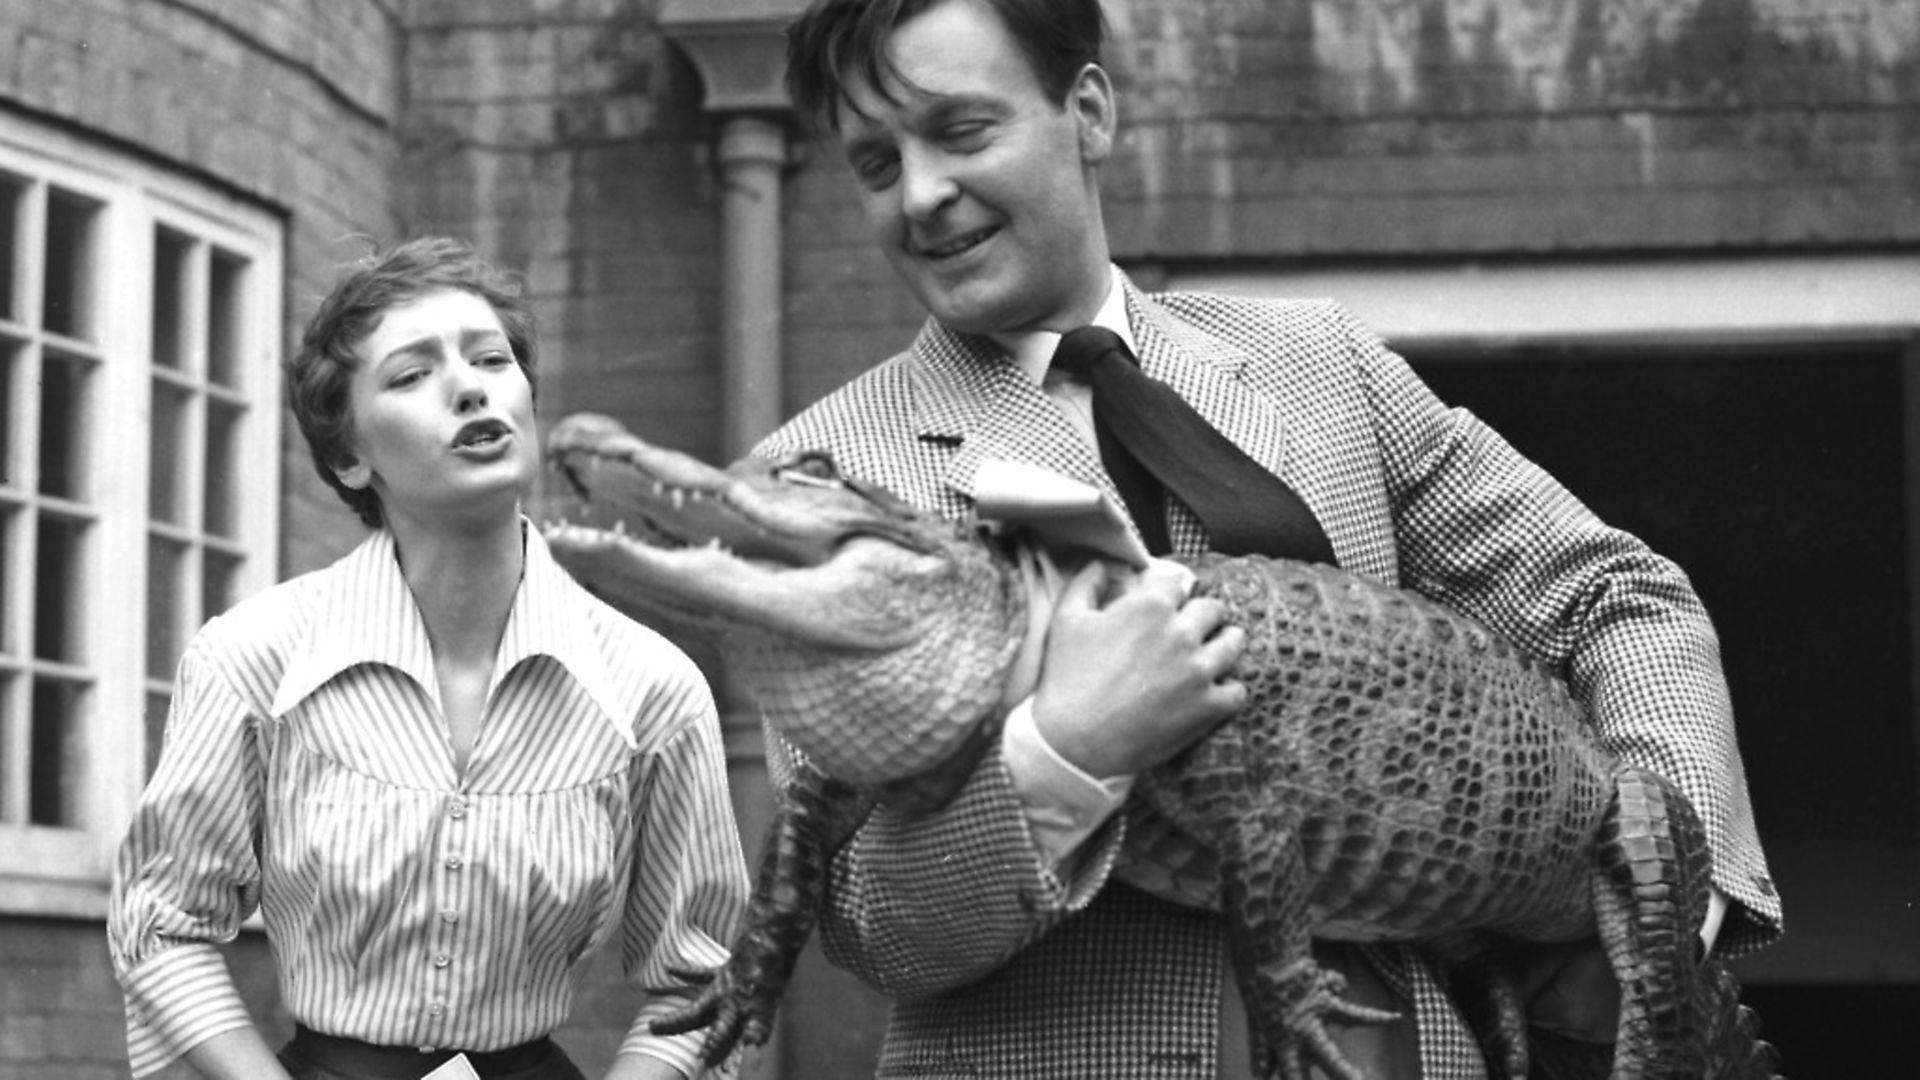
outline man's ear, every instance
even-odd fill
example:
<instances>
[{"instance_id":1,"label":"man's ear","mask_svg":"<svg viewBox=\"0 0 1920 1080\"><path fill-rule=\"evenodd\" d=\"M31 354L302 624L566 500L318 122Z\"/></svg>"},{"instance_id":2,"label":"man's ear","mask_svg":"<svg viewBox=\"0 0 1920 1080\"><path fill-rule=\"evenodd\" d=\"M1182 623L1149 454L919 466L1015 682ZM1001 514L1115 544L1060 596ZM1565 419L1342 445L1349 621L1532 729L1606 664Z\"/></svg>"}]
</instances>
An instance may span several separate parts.
<instances>
[{"instance_id":1,"label":"man's ear","mask_svg":"<svg viewBox=\"0 0 1920 1080\"><path fill-rule=\"evenodd\" d=\"M1099 64L1089 63L1082 67L1068 95L1067 106L1074 116L1078 128L1080 152L1083 164L1096 165L1104 162L1111 154L1117 127L1117 114L1115 94L1109 76Z\"/></svg>"}]
</instances>

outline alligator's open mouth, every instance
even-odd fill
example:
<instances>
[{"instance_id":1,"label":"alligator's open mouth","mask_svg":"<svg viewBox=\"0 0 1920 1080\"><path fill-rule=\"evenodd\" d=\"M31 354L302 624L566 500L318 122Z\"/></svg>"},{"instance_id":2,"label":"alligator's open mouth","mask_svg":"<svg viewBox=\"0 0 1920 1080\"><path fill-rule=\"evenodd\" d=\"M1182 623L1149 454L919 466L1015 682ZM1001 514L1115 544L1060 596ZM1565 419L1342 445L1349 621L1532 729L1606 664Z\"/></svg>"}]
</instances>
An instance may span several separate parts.
<instances>
[{"instance_id":1,"label":"alligator's open mouth","mask_svg":"<svg viewBox=\"0 0 1920 1080\"><path fill-rule=\"evenodd\" d=\"M626 609L660 613L675 622L763 629L817 645L890 649L916 630L879 599L910 575L925 575L946 557L924 532L926 519L889 494L842 479L826 455L807 454L780 463L746 459L723 471L682 454L645 443L608 418L580 414L562 420L548 440L549 459L563 482L562 518L543 530L556 555L582 581Z\"/></svg>"}]
</instances>

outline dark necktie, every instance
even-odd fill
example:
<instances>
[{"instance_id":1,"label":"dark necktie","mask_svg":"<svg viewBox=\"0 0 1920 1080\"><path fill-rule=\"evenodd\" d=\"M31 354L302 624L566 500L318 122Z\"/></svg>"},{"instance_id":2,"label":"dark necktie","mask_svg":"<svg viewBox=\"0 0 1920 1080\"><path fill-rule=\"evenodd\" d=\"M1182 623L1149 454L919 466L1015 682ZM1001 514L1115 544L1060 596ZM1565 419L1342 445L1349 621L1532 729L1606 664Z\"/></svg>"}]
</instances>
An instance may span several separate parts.
<instances>
[{"instance_id":1,"label":"dark necktie","mask_svg":"<svg viewBox=\"0 0 1920 1080\"><path fill-rule=\"evenodd\" d=\"M1286 483L1257 463L1211 425L1170 387L1144 374L1124 341L1111 330L1091 325L1065 334L1054 353L1053 364L1086 380L1092 388L1094 425L1101 456L1150 552L1162 556L1170 551L1163 493L1170 492L1195 513L1208 533L1211 550L1230 555L1261 555L1336 564L1330 543L1310 509Z\"/></svg>"}]
</instances>

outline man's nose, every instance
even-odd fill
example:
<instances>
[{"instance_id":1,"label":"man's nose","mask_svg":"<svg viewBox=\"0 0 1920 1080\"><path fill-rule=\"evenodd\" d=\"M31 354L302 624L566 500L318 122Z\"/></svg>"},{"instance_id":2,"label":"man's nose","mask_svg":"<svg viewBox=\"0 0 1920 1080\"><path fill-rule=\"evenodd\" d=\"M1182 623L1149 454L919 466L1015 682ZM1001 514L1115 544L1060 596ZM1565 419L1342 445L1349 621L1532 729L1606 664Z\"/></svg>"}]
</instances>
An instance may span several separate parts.
<instances>
[{"instance_id":1,"label":"man's nose","mask_svg":"<svg viewBox=\"0 0 1920 1080\"><path fill-rule=\"evenodd\" d=\"M907 152L901 156L901 189L904 213L911 219L924 219L938 212L952 202L958 194L958 187L944 156L926 152Z\"/></svg>"}]
</instances>

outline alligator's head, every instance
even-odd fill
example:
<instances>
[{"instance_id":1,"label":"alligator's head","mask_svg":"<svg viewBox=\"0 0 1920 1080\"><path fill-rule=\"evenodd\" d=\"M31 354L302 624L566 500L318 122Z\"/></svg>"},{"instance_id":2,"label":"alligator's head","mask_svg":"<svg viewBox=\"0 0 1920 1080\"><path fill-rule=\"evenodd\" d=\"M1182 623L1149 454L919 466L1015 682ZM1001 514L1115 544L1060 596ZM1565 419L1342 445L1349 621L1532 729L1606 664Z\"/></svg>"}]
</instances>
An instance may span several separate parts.
<instances>
[{"instance_id":1,"label":"alligator's head","mask_svg":"<svg viewBox=\"0 0 1920 1080\"><path fill-rule=\"evenodd\" d=\"M609 418L585 414L566 417L548 437L549 459L578 505L544 533L557 558L590 589L637 618L672 622L713 640L751 689L770 721L828 774L859 782L883 782L917 775L948 758L1004 709L1001 693L1027 625L1024 588L1008 557L972 529L920 512L889 492L842 477L826 454L806 453L778 462L747 458L724 470L643 442Z\"/></svg>"}]
</instances>

